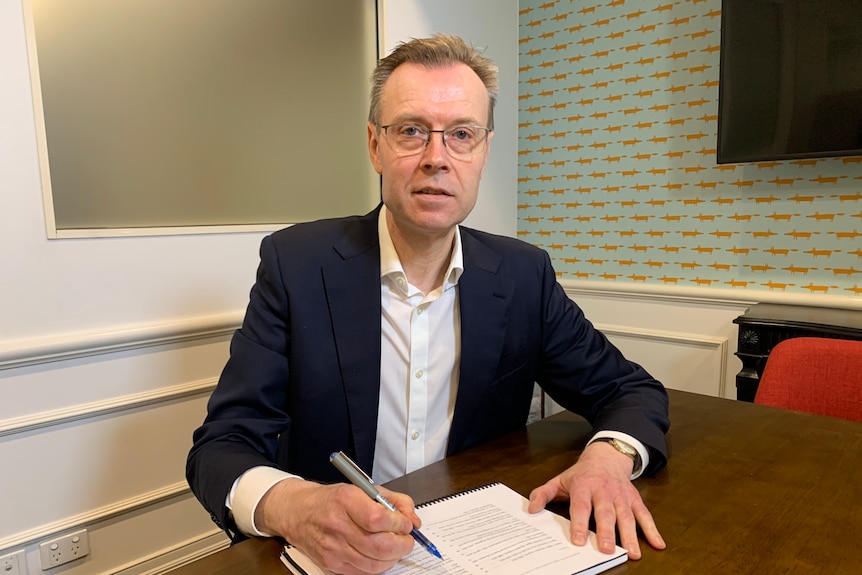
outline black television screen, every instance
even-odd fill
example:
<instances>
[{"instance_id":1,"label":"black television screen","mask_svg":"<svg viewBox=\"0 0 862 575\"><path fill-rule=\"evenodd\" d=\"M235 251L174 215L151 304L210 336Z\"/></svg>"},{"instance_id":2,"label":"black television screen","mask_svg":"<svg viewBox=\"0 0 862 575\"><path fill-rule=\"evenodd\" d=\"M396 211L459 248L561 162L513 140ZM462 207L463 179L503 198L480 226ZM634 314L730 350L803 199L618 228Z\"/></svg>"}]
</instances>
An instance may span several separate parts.
<instances>
[{"instance_id":1,"label":"black television screen","mask_svg":"<svg viewBox=\"0 0 862 575\"><path fill-rule=\"evenodd\" d=\"M724 163L853 155L862 155L862 0L722 0L717 162Z\"/></svg>"}]
</instances>

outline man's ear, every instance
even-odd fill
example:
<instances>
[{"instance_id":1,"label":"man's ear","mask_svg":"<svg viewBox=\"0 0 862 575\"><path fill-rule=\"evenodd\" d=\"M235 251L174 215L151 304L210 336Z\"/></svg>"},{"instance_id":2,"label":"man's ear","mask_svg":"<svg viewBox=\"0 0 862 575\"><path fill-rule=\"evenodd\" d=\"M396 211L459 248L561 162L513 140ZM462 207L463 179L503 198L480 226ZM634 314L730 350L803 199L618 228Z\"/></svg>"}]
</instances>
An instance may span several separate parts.
<instances>
[{"instance_id":1,"label":"man's ear","mask_svg":"<svg viewBox=\"0 0 862 575\"><path fill-rule=\"evenodd\" d=\"M382 163L379 154L379 134L377 126L370 122L367 125L368 149L371 162L378 174L382 174Z\"/></svg>"}]
</instances>

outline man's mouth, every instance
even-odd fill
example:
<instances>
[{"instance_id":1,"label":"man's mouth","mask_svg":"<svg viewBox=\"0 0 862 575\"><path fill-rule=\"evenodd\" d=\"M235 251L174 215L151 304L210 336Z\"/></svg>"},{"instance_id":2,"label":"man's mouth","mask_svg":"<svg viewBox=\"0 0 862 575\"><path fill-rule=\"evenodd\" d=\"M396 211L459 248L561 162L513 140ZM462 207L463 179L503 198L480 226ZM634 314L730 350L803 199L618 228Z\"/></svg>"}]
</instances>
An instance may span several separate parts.
<instances>
[{"instance_id":1,"label":"man's mouth","mask_svg":"<svg viewBox=\"0 0 862 575\"><path fill-rule=\"evenodd\" d=\"M423 189L417 190L413 193L416 193L426 195L451 195L444 190L428 188Z\"/></svg>"}]
</instances>

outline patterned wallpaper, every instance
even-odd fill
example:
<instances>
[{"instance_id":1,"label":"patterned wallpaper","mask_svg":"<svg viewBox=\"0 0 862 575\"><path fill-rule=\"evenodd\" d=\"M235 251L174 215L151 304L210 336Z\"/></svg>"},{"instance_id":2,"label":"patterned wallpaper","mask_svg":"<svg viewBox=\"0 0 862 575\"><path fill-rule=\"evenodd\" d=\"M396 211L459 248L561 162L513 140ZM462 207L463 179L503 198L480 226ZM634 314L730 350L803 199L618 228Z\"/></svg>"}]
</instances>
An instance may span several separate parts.
<instances>
[{"instance_id":1,"label":"patterned wallpaper","mask_svg":"<svg viewBox=\"0 0 862 575\"><path fill-rule=\"evenodd\" d=\"M722 165L715 164L721 0L520 0L518 236L549 251L560 278L753 290L772 290L862 297L862 157L853 157Z\"/></svg>"}]
</instances>

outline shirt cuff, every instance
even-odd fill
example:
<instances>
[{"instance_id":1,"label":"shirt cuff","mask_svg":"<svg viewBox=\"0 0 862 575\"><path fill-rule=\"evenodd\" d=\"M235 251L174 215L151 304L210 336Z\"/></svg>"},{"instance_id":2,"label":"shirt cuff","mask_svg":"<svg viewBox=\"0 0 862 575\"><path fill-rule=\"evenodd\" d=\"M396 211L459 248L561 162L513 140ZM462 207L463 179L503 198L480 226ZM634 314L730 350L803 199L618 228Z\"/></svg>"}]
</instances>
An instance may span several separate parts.
<instances>
[{"instance_id":1,"label":"shirt cuff","mask_svg":"<svg viewBox=\"0 0 862 575\"><path fill-rule=\"evenodd\" d=\"M636 479L642 475L649 463L649 453L645 446L638 440L626 433L608 430L603 430L596 433L587 444L588 445L600 438L607 438L620 440L634 447L640 456L641 462L640 469L634 470L635 471L630 478L632 480Z\"/></svg>"},{"instance_id":2,"label":"shirt cuff","mask_svg":"<svg viewBox=\"0 0 862 575\"><path fill-rule=\"evenodd\" d=\"M270 537L274 535L257 530L254 521L255 510L258 504L267 491L277 483L288 478L301 478L273 467L259 466L250 469L243 473L234 483L226 499L226 505L230 510L239 531L248 536L255 536Z\"/></svg>"}]
</instances>

